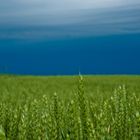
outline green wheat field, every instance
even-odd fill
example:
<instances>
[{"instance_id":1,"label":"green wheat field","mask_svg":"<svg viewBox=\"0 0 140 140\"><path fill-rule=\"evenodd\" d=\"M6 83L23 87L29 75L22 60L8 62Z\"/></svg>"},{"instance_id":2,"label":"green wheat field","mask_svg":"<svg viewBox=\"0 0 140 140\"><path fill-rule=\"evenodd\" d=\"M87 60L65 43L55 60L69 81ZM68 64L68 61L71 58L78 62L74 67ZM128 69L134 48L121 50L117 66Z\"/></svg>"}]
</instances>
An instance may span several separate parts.
<instances>
[{"instance_id":1,"label":"green wheat field","mask_svg":"<svg viewBox=\"0 0 140 140\"><path fill-rule=\"evenodd\" d=\"M0 78L0 140L140 140L140 76L118 76L120 75L112 76L45 76L23 76L5 75L1 75Z\"/></svg>"}]
</instances>

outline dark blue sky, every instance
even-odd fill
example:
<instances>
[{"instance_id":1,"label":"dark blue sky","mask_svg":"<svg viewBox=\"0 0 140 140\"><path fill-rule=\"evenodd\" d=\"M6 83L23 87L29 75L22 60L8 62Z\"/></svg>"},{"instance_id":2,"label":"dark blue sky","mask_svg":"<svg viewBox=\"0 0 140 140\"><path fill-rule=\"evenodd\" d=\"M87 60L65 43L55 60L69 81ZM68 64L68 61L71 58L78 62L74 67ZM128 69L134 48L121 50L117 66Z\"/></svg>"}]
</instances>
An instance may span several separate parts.
<instances>
[{"instance_id":1,"label":"dark blue sky","mask_svg":"<svg viewBox=\"0 0 140 140\"><path fill-rule=\"evenodd\" d=\"M140 61L139 63L140 57L140 34L135 34L131 35L121 35L103 36L73 39L57 40L46 41L44 40L39 41L25 40L21 40L11 39L0 40L2 45L0 53L0 71L3 72L21 74L32 74L45 75L52 74L50 75L57 74L78 74L79 70L84 74L140 74Z\"/></svg>"},{"instance_id":2,"label":"dark blue sky","mask_svg":"<svg viewBox=\"0 0 140 140\"><path fill-rule=\"evenodd\" d=\"M119 0L116 2L113 0L98 0L93 1L89 0L85 1L73 0L65 2L64 0L57 1L53 0L44 1L32 0L30 2L21 0L22 1L12 0L8 3L0 1L1 5L0 6L0 73L24 74L43 75L76 74L80 71L84 74L140 74L140 23L139 25L140 17L140 2L137 0L132 1L128 0Z\"/></svg>"}]
</instances>

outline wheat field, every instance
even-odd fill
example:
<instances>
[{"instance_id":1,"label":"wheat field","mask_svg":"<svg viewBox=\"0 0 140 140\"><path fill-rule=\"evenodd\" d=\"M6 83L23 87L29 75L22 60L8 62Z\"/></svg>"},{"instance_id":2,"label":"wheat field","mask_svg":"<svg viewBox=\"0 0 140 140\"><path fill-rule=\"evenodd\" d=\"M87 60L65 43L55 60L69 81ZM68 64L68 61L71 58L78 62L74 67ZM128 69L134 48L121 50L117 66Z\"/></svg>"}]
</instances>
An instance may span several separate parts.
<instances>
[{"instance_id":1,"label":"wheat field","mask_svg":"<svg viewBox=\"0 0 140 140\"><path fill-rule=\"evenodd\" d=\"M112 76L45 76L23 76L5 75L1 75L0 78L0 140L139 140L140 138L140 76L118 76L120 75Z\"/></svg>"}]
</instances>

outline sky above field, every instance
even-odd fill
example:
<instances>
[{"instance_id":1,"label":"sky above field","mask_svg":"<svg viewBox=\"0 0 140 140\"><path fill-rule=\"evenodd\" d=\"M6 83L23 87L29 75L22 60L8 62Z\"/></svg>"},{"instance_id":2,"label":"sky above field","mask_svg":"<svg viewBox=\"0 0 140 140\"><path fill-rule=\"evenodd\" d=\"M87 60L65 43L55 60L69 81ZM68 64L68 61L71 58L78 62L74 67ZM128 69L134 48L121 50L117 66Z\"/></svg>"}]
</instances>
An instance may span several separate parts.
<instances>
[{"instance_id":1,"label":"sky above field","mask_svg":"<svg viewBox=\"0 0 140 140\"><path fill-rule=\"evenodd\" d=\"M37 74L41 75L54 74L76 74L80 71L84 74L140 74L140 32L140 0L14 0L6 1L0 0L0 72L3 73L30 74Z\"/></svg>"}]
</instances>

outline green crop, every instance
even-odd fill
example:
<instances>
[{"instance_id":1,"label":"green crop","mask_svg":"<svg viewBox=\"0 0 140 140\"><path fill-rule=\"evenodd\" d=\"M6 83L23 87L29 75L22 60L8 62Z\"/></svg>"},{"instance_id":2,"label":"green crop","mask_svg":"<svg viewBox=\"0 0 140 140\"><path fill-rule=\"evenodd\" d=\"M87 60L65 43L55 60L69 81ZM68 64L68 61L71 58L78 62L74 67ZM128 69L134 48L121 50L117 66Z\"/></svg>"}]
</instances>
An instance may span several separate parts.
<instances>
[{"instance_id":1,"label":"green crop","mask_svg":"<svg viewBox=\"0 0 140 140\"><path fill-rule=\"evenodd\" d=\"M0 76L0 140L140 140L140 100L139 96L140 90L140 77L138 76L129 77L125 76L116 76L112 77L102 76L57 77L31 77L9 76Z\"/></svg>"}]
</instances>

